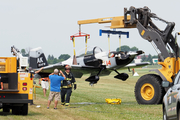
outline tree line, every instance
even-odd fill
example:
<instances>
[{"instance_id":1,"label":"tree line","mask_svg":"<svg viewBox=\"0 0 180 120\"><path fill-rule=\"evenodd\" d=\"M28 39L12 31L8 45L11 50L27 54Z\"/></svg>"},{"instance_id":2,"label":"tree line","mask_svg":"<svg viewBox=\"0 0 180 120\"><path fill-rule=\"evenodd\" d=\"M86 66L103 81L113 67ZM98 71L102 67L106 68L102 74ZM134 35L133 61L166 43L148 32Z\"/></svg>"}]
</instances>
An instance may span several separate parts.
<instances>
[{"instance_id":1,"label":"tree line","mask_svg":"<svg viewBox=\"0 0 180 120\"><path fill-rule=\"evenodd\" d=\"M53 64L64 61L65 60L66 60L71 57L69 54L62 54L57 58L56 58L52 55L48 55L48 56L47 60L48 64Z\"/></svg>"}]
</instances>

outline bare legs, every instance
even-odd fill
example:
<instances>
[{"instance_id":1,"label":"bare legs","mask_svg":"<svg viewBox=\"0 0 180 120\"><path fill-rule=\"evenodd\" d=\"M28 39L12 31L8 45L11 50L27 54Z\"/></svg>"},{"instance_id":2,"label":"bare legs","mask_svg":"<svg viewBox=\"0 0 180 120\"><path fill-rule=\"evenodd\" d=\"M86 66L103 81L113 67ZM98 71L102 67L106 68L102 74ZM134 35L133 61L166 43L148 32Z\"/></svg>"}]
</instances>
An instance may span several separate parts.
<instances>
[{"instance_id":1,"label":"bare legs","mask_svg":"<svg viewBox=\"0 0 180 120\"><path fill-rule=\"evenodd\" d=\"M44 97L46 97L46 89L45 88L43 89Z\"/></svg>"}]
</instances>

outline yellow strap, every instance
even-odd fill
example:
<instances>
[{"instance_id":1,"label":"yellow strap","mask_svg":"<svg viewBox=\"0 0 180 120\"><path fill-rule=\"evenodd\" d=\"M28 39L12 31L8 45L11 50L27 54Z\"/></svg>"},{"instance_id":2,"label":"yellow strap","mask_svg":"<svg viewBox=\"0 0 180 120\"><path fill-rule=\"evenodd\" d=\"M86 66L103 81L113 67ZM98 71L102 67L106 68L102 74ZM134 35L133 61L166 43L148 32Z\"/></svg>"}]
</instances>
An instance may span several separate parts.
<instances>
[{"instance_id":1,"label":"yellow strap","mask_svg":"<svg viewBox=\"0 0 180 120\"><path fill-rule=\"evenodd\" d=\"M121 36L119 36L119 51L121 51Z\"/></svg>"},{"instance_id":2,"label":"yellow strap","mask_svg":"<svg viewBox=\"0 0 180 120\"><path fill-rule=\"evenodd\" d=\"M71 81L73 79L71 78L66 78L65 80Z\"/></svg>"},{"instance_id":3,"label":"yellow strap","mask_svg":"<svg viewBox=\"0 0 180 120\"><path fill-rule=\"evenodd\" d=\"M85 48L86 46L85 52L85 56L87 52L87 45L88 35L86 35L85 39L86 37L85 42Z\"/></svg>"},{"instance_id":4,"label":"yellow strap","mask_svg":"<svg viewBox=\"0 0 180 120\"><path fill-rule=\"evenodd\" d=\"M74 51L74 55L76 56L75 47L75 38L73 36L73 45L74 49L73 47Z\"/></svg>"},{"instance_id":5,"label":"yellow strap","mask_svg":"<svg viewBox=\"0 0 180 120\"><path fill-rule=\"evenodd\" d=\"M36 99L36 85L34 85L34 99Z\"/></svg>"},{"instance_id":6,"label":"yellow strap","mask_svg":"<svg viewBox=\"0 0 180 120\"><path fill-rule=\"evenodd\" d=\"M72 88L72 85L71 87L67 86L63 86L62 88Z\"/></svg>"},{"instance_id":7,"label":"yellow strap","mask_svg":"<svg viewBox=\"0 0 180 120\"><path fill-rule=\"evenodd\" d=\"M110 36L108 34L108 38L109 50L109 54L110 52Z\"/></svg>"}]
</instances>

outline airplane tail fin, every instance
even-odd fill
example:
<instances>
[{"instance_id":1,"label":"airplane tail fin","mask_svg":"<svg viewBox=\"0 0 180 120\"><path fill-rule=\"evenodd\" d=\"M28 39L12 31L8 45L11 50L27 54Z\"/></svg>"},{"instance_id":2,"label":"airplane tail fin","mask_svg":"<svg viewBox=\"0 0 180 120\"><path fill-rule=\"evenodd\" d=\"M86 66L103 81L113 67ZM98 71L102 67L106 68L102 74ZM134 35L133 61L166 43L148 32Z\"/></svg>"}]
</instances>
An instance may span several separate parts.
<instances>
[{"instance_id":1,"label":"airplane tail fin","mask_svg":"<svg viewBox=\"0 0 180 120\"><path fill-rule=\"evenodd\" d=\"M41 47L39 47L37 48L31 49L29 55L30 60L29 58L30 62L29 67L34 68L32 69L38 68L45 67L43 66L48 66L48 64L44 54Z\"/></svg>"}]
</instances>

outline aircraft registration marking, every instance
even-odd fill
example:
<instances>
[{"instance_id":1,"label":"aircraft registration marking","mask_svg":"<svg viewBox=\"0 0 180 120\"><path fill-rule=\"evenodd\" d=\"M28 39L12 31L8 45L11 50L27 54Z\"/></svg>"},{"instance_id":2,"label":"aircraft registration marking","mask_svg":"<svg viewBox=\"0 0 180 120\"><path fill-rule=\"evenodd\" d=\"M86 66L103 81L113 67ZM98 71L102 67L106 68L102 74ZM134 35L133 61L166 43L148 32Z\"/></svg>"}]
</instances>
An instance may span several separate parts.
<instances>
[{"instance_id":1,"label":"aircraft registration marking","mask_svg":"<svg viewBox=\"0 0 180 120\"><path fill-rule=\"evenodd\" d=\"M110 65L111 65L110 59L109 61L103 61L103 64L104 62L107 66Z\"/></svg>"}]
</instances>

